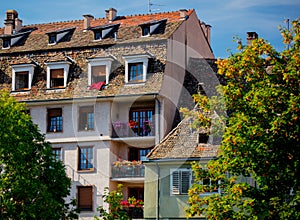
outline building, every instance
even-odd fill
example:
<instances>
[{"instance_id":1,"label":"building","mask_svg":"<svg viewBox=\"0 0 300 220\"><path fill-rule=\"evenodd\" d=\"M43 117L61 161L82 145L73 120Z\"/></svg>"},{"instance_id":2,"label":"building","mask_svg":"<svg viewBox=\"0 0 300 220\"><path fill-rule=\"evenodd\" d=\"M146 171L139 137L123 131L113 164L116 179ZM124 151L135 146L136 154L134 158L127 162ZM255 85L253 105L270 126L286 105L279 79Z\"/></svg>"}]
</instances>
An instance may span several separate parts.
<instances>
[{"instance_id":1,"label":"building","mask_svg":"<svg viewBox=\"0 0 300 220\"><path fill-rule=\"evenodd\" d=\"M183 10L153 14L123 16L118 14L115 8L106 9L104 18L97 18L86 13L81 20L67 21L40 24L24 25L16 10L7 10L4 27L0 29L0 87L9 91L17 100L27 103L29 112L34 122L52 145L57 159L62 160L66 167L66 171L72 181L71 196L66 199L76 198L78 207L82 210L80 219L93 218L99 205L103 205L102 195L106 186L113 190L121 182L126 199L133 196L137 199L144 200L144 166L141 162L155 145L159 143L174 126L182 92L189 58L214 58L210 45L210 26L199 20L194 10ZM192 98L187 96L185 101L192 101Z\"/></svg>"}]
</instances>

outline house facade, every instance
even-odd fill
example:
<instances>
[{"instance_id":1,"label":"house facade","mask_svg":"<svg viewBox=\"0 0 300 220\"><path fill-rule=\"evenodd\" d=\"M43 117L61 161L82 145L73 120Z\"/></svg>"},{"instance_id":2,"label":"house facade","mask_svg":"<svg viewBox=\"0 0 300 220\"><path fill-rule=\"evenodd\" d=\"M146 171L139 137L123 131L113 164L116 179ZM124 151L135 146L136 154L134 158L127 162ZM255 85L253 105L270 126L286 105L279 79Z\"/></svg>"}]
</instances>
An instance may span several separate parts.
<instances>
[{"instance_id":1,"label":"house facade","mask_svg":"<svg viewBox=\"0 0 300 220\"><path fill-rule=\"evenodd\" d=\"M184 10L154 14L119 16L116 9L111 8L105 11L105 18L96 18L92 15L83 15L83 19L40 24L24 25L16 10L7 10L4 27L0 29L0 88L8 90L18 101L26 103L33 122L37 124L40 130L52 145L55 158L65 164L67 174L72 180L71 194L68 199L77 198L77 205L81 210L80 219L91 219L97 213L96 208L103 203L102 195L106 187L112 190L122 183L125 199L132 197L144 201L145 168L143 161L147 160L146 156L155 145L159 143L172 128L178 107L188 64L190 57L214 59L210 44L210 26L200 21L194 10Z\"/></svg>"}]
</instances>

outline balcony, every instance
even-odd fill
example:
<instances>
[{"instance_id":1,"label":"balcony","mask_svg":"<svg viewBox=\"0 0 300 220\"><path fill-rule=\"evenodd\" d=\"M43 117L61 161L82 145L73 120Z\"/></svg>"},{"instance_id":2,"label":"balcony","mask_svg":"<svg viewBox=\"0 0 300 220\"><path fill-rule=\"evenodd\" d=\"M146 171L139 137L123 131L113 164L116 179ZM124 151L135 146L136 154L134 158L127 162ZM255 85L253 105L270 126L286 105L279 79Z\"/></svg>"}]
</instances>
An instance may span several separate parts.
<instances>
[{"instance_id":1,"label":"balcony","mask_svg":"<svg viewBox=\"0 0 300 220\"><path fill-rule=\"evenodd\" d=\"M112 179L117 180L119 180L125 182L136 182L136 183L145 181L144 180L145 172L145 168L143 164L139 161L128 161L124 160L126 161L116 161L112 166Z\"/></svg>"},{"instance_id":2,"label":"balcony","mask_svg":"<svg viewBox=\"0 0 300 220\"><path fill-rule=\"evenodd\" d=\"M125 122L117 121L113 122L113 130L112 137L114 138L133 137L144 137L155 136L155 126L153 122L149 121L145 121L140 123L132 120L128 121L130 122Z\"/></svg>"}]
</instances>

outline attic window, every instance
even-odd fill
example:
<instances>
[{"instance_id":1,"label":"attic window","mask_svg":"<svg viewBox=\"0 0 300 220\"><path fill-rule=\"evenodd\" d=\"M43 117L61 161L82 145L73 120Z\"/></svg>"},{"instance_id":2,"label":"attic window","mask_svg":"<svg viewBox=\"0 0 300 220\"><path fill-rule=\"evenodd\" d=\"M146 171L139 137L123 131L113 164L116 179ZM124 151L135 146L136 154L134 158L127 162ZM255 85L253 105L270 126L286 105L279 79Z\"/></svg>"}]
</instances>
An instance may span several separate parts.
<instances>
[{"instance_id":1,"label":"attic window","mask_svg":"<svg viewBox=\"0 0 300 220\"><path fill-rule=\"evenodd\" d=\"M12 65L12 91L19 91L30 90L31 88L32 80L34 72L35 65L33 64L19 64L15 65Z\"/></svg>"},{"instance_id":2,"label":"attic window","mask_svg":"<svg viewBox=\"0 0 300 220\"><path fill-rule=\"evenodd\" d=\"M75 29L75 27L70 27L72 28L67 28L54 31L46 33L47 34L49 38L48 40L48 44L51 45L58 43L64 40L68 41L70 39L66 39L67 37L71 35L71 34Z\"/></svg>"},{"instance_id":3,"label":"attic window","mask_svg":"<svg viewBox=\"0 0 300 220\"><path fill-rule=\"evenodd\" d=\"M109 82L109 77L111 70L111 65L114 59L110 56L106 57L101 57L88 59L88 85L90 86L94 84L96 84L100 82L104 82L106 84L110 83Z\"/></svg>"},{"instance_id":4,"label":"attic window","mask_svg":"<svg viewBox=\"0 0 300 220\"><path fill-rule=\"evenodd\" d=\"M164 31L163 29L166 23L167 19L161 19L163 20L153 21L145 23L138 25L141 27L142 31L142 36L149 36L153 34L163 33Z\"/></svg>"},{"instance_id":5,"label":"attic window","mask_svg":"<svg viewBox=\"0 0 300 220\"><path fill-rule=\"evenodd\" d=\"M94 33L94 40L99 40L107 38L113 38L118 29L120 25L121 24L112 24L108 25L104 25L91 28L91 29Z\"/></svg>"},{"instance_id":6,"label":"attic window","mask_svg":"<svg viewBox=\"0 0 300 220\"><path fill-rule=\"evenodd\" d=\"M53 88L54 89L61 88L65 88L67 84L68 75L70 64L70 62L66 61L60 61L62 62L58 62L46 63L47 67L47 89Z\"/></svg>"},{"instance_id":7,"label":"attic window","mask_svg":"<svg viewBox=\"0 0 300 220\"><path fill-rule=\"evenodd\" d=\"M199 133L198 136L198 143L207 143L209 138L208 134L206 133Z\"/></svg>"},{"instance_id":8,"label":"attic window","mask_svg":"<svg viewBox=\"0 0 300 220\"><path fill-rule=\"evenodd\" d=\"M11 43L10 39L3 39L3 48L10 48L10 41Z\"/></svg>"}]
</instances>

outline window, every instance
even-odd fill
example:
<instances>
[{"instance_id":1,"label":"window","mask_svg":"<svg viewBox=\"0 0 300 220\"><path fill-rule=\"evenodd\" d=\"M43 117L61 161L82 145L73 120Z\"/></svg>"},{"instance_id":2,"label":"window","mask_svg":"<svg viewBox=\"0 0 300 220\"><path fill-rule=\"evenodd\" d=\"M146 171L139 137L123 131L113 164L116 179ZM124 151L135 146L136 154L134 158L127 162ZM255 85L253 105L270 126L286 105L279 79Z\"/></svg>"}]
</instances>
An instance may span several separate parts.
<instances>
[{"instance_id":1,"label":"window","mask_svg":"<svg viewBox=\"0 0 300 220\"><path fill-rule=\"evenodd\" d=\"M105 82L105 84L108 84L109 80L109 77L111 69L111 65L114 59L110 56L108 57L103 57L88 59L88 85L96 84L97 83L101 82Z\"/></svg>"},{"instance_id":2,"label":"window","mask_svg":"<svg viewBox=\"0 0 300 220\"><path fill-rule=\"evenodd\" d=\"M11 40L9 39L3 39L3 48L10 48L10 44Z\"/></svg>"},{"instance_id":3,"label":"window","mask_svg":"<svg viewBox=\"0 0 300 220\"><path fill-rule=\"evenodd\" d=\"M133 131L133 132L139 136L152 136L156 133L154 133L154 128L153 121L154 123L153 117L154 113L154 109L135 109L135 108L130 110L130 114L129 116L130 122L129 120L130 127Z\"/></svg>"},{"instance_id":4,"label":"window","mask_svg":"<svg viewBox=\"0 0 300 220\"><path fill-rule=\"evenodd\" d=\"M129 161L143 161L147 160L146 155L150 152L152 148L135 148L131 147L133 148L129 148Z\"/></svg>"},{"instance_id":5,"label":"window","mask_svg":"<svg viewBox=\"0 0 300 220\"><path fill-rule=\"evenodd\" d=\"M61 88L65 88L67 84L67 81L69 69L71 63L67 61L64 61L60 62L56 62L46 63L47 67L47 89L54 88L54 89Z\"/></svg>"},{"instance_id":6,"label":"window","mask_svg":"<svg viewBox=\"0 0 300 220\"><path fill-rule=\"evenodd\" d=\"M150 34L150 26L144 26L142 29L142 36L149 36Z\"/></svg>"},{"instance_id":7,"label":"window","mask_svg":"<svg viewBox=\"0 0 300 220\"><path fill-rule=\"evenodd\" d=\"M24 71L22 72L16 72L15 75L15 90L21 90L28 89L28 80L29 76L28 78L29 73L28 71Z\"/></svg>"},{"instance_id":8,"label":"window","mask_svg":"<svg viewBox=\"0 0 300 220\"><path fill-rule=\"evenodd\" d=\"M84 106L79 108L79 130L94 130L94 106Z\"/></svg>"},{"instance_id":9,"label":"window","mask_svg":"<svg viewBox=\"0 0 300 220\"><path fill-rule=\"evenodd\" d=\"M12 65L12 91L16 91L25 90L31 89L31 85L34 72L35 65L33 64L19 64L15 65Z\"/></svg>"},{"instance_id":10,"label":"window","mask_svg":"<svg viewBox=\"0 0 300 220\"><path fill-rule=\"evenodd\" d=\"M81 170L92 170L93 168L93 148L91 147L79 147L79 164L78 169Z\"/></svg>"},{"instance_id":11,"label":"window","mask_svg":"<svg viewBox=\"0 0 300 220\"><path fill-rule=\"evenodd\" d=\"M188 189L189 189L192 183L192 173L190 169L179 169L175 170L171 170L170 180L171 184L171 195L184 195L188 193Z\"/></svg>"},{"instance_id":12,"label":"window","mask_svg":"<svg viewBox=\"0 0 300 220\"><path fill-rule=\"evenodd\" d=\"M101 40L102 38L102 31L100 30L98 30L94 32L94 40Z\"/></svg>"},{"instance_id":13,"label":"window","mask_svg":"<svg viewBox=\"0 0 300 220\"><path fill-rule=\"evenodd\" d=\"M48 119L47 131L50 132L62 132L63 128L63 124L62 109L60 108L55 108L53 109L48 109L47 115Z\"/></svg>"},{"instance_id":14,"label":"window","mask_svg":"<svg viewBox=\"0 0 300 220\"><path fill-rule=\"evenodd\" d=\"M129 55L123 56L123 58L125 61L125 83L136 83L145 82L147 73L149 58L150 58L154 57L150 54L148 53L144 54L134 55Z\"/></svg>"},{"instance_id":15,"label":"window","mask_svg":"<svg viewBox=\"0 0 300 220\"><path fill-rule=\"evenodd\" d=\"M55 161L60 161L62 159L61 154L61 148L53 148L52 151L53 157Z\"/></svg>"},{"instance_id":16,"label":"window","mask_svg":"<svg viewBox=\"0 0 300 220\"><path fill-rule=\"evenodd\" d=\"M81 211L93 211L93 186L77 186L77 206L80 210Z\"/></svg>"},{"instance_id":17,"label":"window","mask_svg":"<svg viewBox=\"0 0 300 220\"><path fill-rule=\"evenodd\" d=\"M129 66L129 70L128 81L133 82L142 82L143 80L143 63L141 62L137 63L130 63Z\"/></svg>"},{"instance_id":18,"label":"window","mask_svg":"<svg viewBox=\"0 0 300 220\"><path fill-rule=\"evenodd\" d=\"M51 69L50 72L50 86L51 88L55 88L64 87L64 69L60 68L62 69Z\"/></svg>"},{"instance_id":19,"label":"window","mask_svg":"<svg viewBox=\"0 0 300 220\"><path fill-rule=\"evenodd\" d=\"M144 202L144 188L128 188L128 198L134 197L134 198L138 200L143 200Z\"/></svg>"},{"instance_id":20,"label":"window","mask_svg":"<svg viewBox=\"0 0 300 220\"><path fill-rule=\"evenodd\" d=\"M56 42L56 35L54 34L50 35L49 36L49 44L55 44Z\"/></svg>"},{"instance_id":21,"label":"window","mask_svg":"<svg viewBox=\"0 0 300 220\"><path fill-rule=\"evenodd\" d=\"M100 82L106 82L106 67L105 65L101 65L99 66L92 66L92 76L91 81L92 79L91 84L92 84Z\"/></svg>"}]
</instances>

